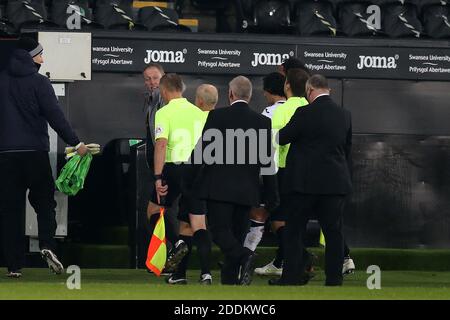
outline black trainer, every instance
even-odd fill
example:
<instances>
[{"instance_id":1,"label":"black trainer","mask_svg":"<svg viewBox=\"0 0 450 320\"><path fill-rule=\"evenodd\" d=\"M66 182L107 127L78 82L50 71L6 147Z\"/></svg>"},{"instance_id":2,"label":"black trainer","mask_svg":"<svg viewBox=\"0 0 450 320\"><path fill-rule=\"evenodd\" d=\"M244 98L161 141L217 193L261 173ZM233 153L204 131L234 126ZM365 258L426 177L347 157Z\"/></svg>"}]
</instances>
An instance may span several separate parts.
<instances>
[{"instance_id":1,"label":"black trainer","mask_svg":"<svg viewBox=\"0 0 450 320\"><path fill-rule=\"evenodd\" d=\"M251 284L255 266L256 253L252 252L250 252L243 260L240 267L238 279L238 284L241 285L249 285Z\"/></svg>"},{"instance_id":2,"label":"black trainer","mask_svg":"<svg viewBox=\"0 0 450 320\"><path fill-rule=\"evenodd\" d=\"M22 277L22 273L20 269L18 270L8 270L8 273L6 275L7 277L12 278L20 278Z\"/></svg>"},{"instance_id":3,"label":"black trainer","mask_svg":"<svg viewBox=\"0 0 450 320\"><path fill-rule=\"evenodd\" d=\"M176 270L178 265L184 257L188 252L189 250L187 244L182 240L178 240L175 245L169 253L164 269L165 272L170 273L174 273Z\"/></svg>"},{"instance_id":4,"label":"black trainer","mask_svg":"<svg viewBox=\"0 0 450 320\"><path fill-rule=\"evenodd\" d=\"M180 277L174 274L166 278L166 283L170 284L179 285L186 285L187 283L187 279L184 277Z\"/></svg>"},{"instance_id":5,"label":"black trainer","mask_svg":"<svg viewBox=\"0 0 450 320\"><path fill-rule=\"evenodd\" d=\"M56 274L60 274L64 272L64 268L62 264L58 259L57 257L51 250L47 249L43 249L42 251L41 249L41 254L42 258L46 261L51 271Z\"/></svg>"}]
</instances>

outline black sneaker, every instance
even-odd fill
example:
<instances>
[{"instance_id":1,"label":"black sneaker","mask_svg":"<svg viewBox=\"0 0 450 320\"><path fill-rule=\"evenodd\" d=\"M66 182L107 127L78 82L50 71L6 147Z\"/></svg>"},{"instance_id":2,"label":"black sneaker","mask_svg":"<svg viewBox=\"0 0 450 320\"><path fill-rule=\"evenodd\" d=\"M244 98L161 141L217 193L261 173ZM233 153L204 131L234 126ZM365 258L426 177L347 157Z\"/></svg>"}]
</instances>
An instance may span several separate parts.
<instances>
[{"instance_id":1,"label":"black sneaker","mask_svg":"<svg viewBox=\"0 0 450 320\"><path fill-rule=\"evenodd\" d=\"M241 285L249 285L251 284L255 266L256 253L252 252L245 257L244 258L241 264L239 272L238 280L238 284Z\"/></svg>"},{"instance_id":2,"label":"black sneaker","mask_svg":"<svg viewBox=\"0 0 450 320\"><path fill-rule=\"evenodd\" d=\"M309 280L306 278L300 279L296 282L292 283L289 283L284 281L280 278L275 278L273 279L269 279L268 283L270 287L271 286L303 286L307 284Z\"/></svg>"},{"instance_id":3,"label":"black sneaker","mask_svg":"<svg viewBox=\"0 0 450 320\"><path fill-rule=\"evenodd\" d=\"M189 250L187 245L183 240L179 240L172 249L169 253L164 269L165 272L170 273L174 273L176 270L178 265L184 257L188 252L188 250Z\"/></svg>"},{"instance_id":4,"label":"black sneaker","mask_svg":"<svg viewBox=\"0 0 450 320\"><path fill-rule=\"evenodd\" d=\"M6 275L7 277L12 278L20 278L22 277L22 273L20 269L18 270L8 270L8 273Z\"/></svg>"},{"instance_id":5,"label":"black sneaker","mask_svg":"<svg viewBox=\"0 0 450 320\"><path fill-rule=\"evenodd\" d=\"M179 285L186 285L187 283L187 279L184 277L179 277L175 275L172 275L166 278L166 283L170 284Z\"/></svg>"},{"instance_id":6,"label":"black sneaker","mask_svg":"<svg viewBox=\"0 0 450 320\"><path fill-rule=\"evenodd\" d=\"M199 283L203 285L211 285L212 283L212 278L211 274L207 273L206 274L202 274L200 277Z\"/></svg>"},{"instance_id":7,"label":"black sneaker","mask_svg":"<svg viewBox=\"0 0 450 320\"><path fill-rule=\"evenodd\" d=\"M41 254L42 258L46 261L51 271L56 274L60 274L64 272L64 268L62 264L58 259L57 257L51 250L47 249L43 249L42 251L41 249Z\"/></svg>"}]
</instances>

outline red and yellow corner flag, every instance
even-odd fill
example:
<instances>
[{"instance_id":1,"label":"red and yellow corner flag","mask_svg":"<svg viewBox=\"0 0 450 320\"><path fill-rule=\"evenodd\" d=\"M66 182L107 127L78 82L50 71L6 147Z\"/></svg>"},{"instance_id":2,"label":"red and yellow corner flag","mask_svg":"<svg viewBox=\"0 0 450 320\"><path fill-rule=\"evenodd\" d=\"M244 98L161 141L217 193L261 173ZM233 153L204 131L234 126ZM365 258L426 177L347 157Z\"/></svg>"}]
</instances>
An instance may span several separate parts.
<instances>
[{"instance_id":1,"label":"red and yellow corner flag","mask_svg":"<svg viewBox=\"0 0 450 320\"><path fill-rule=\"evenodd\" d=\"M165 265L167 256L167 251L165 233L164 212L164 208L160 208L160 216L158 220L154 229L152 237L149 245L146 263L147 268L149 269L159 277Z\"/></svg>"}]
</instances>

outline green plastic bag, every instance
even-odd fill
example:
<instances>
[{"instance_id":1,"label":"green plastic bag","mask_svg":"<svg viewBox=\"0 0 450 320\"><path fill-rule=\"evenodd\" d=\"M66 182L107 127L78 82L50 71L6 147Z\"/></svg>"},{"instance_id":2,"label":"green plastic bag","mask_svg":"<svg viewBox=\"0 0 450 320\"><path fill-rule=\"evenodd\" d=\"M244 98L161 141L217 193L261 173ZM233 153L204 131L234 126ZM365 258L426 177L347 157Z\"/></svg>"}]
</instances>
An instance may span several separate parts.
<instances>
[{"instance_id":1,"label":"green plastic bag","mask_svg":"<svg viewBox=\"0 0 450 320\"><path fill-rule=\"evenodd\" d=\"M72 196L76 195L84 186L85 179L89 170L92 159L92 154L88 153L83 157L77 154L70 158L70 160L64 165L58 178L56 181L56 185L59 191L67 195Z\"/></svg>"}]
</instances>

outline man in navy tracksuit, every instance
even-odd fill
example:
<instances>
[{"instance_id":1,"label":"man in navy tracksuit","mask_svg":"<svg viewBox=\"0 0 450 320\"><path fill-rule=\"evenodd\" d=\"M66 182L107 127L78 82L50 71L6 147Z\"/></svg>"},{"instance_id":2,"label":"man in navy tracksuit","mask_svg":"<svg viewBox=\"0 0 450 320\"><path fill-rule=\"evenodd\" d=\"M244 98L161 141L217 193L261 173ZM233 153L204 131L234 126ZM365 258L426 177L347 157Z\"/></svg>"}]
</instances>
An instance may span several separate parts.
<instances>
[{"instance_id":1,"label":"man in navy tracksuit","mask_svg":"<svg viewBox=\"0 0 450 320\"><path fill-rule=\"evenodd\" d=\"M64 269L54 252L56 244L54 238L57 225L55 217L56 202L54 198L54 183L48 155L49 147L48 123L67 144L76 147L79 154L84 156L87 152L87 147L81 142L67 121L59 105L50 81L46 77L39 74L38 69L43 62L42 55L43 48L38 42L30 38L23 38L18 41L18 48L13 52L7 69L0 73L0 217L2 221L2 227L1 232L5 256L9 277L20 277L24 261L25 238L24 234L25 206L25 194L29 188L29 200L37 214L41 255L47 262L51 270L59 275Z\"/></svg>"}]
</instances>

